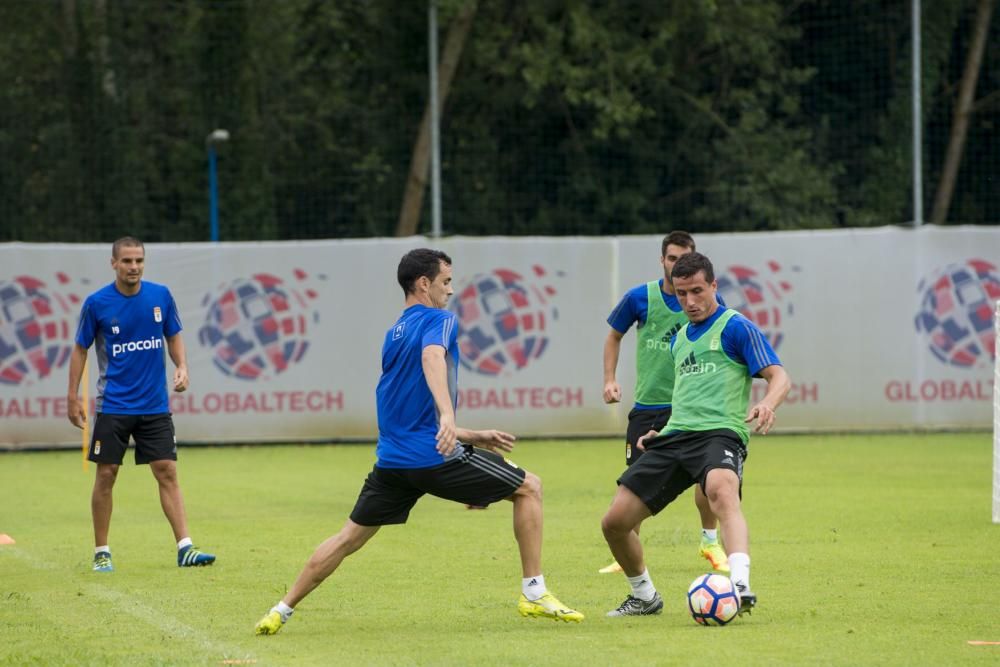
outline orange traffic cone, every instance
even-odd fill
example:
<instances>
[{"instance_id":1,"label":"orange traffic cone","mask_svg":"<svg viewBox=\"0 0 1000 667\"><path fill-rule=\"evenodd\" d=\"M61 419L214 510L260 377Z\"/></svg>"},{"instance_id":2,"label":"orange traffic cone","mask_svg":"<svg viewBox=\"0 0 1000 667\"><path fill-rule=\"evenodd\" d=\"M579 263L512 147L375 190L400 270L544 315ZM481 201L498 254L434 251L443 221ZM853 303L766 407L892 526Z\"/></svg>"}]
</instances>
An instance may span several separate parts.
<instances>
[{"instance_id":1,"label":"orange traffic cone","mask_svg":"<svg viewBox=\"0 0 1000 667\"><path fill-rule=\"evenodd\" d=\"M14 539L8 535L4 533L0 533L0 545L11 545L16 544Z\"/></svg>"}]
</instances>

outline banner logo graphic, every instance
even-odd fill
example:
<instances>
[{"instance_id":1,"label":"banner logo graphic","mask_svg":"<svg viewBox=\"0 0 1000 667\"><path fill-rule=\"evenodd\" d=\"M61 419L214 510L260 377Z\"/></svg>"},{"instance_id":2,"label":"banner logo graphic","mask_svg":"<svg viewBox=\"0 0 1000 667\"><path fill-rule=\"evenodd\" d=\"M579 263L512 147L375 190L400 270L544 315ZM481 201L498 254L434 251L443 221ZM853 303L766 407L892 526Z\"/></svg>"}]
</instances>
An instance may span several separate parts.
<instances>
[{"instance_id":1,"label":"banner logo graphic","mask_svg":"<svg viewBox=\"0 0 1000 667\"><path fill-rule=\"evenodd\" d=\"M16 385L46 378L55 370L64 366L72 349L76 311L81 301L78 295L64 292L71 280L64 272L55 273L57 286L52 288L39 278L24 275L0 282L0 384Z\"/></svg>"},{"instance_id":2,"label":"banner logo graphic","mask_svg":"<svg viewBox=\"0 0 1000 667\"><path fill-rule=\"evenodd\" d=\"M782 267L777 261L769 260L766 271L758 271L742 265L732 265L716 275L719 293L729 308L736 310L756 325L767 337L773 348L777 351L784 337L782 330L783 319L794 314L794 306L787 296L793 291L793 285L782 273ZM791 272L799 272L799 267L791 267Z\"/></svg>"},{"instance_id":3,"label":"banner logo graphic","mask_svg":"<svg viewBox=\"0 0 1000 667\"><path fill-rule=\"evenodd\" d=\"M921 296L919 309L914 321L916 330L926 341L932 354L944 363L963 368L990 364L995 358L996 352L992 319L994 302L1000 298L1000 277L996 266L982 259L970 258L966 262L950 264L921 280L916 289Z\"/></svg>"},{"instance_id":4,"label":"banner logo graphic","mask_svg":"<svg viewBox=\"0 0 1000 667\"><path fill-rule=\"evenodd\" d=\"M449 305L449 309L456 313L460 327L458 338L461 362L464 367L482 375L495 376L523 369L545 352L549 341L548 327L558 318L558 310L551 301L557 290L545 281L546 271L542 266L534 265L531 276L525 277L511 269L497 268L490 272L475 275L456 291L457 295Z\"/></svg>"},{"instance_id":5,"label":"banner logo graphic","mask_svg":"<svg viewBox=\"0 0 1000 667\"><path fill-rule=\"evenodd\" d=\"M206 319L198 334L199 342L212 351L214 364L226 375L245 380L267 379L283 372L303 359L309 347L308 328L319 321L319 313L311 303L319 296L315 290L304 285L309 275L297 268L293 275L298 285L290 285L277 276L266 273L255 274L250 278L238 278L204 297L202 303L207 309Z\"/></svg>"}]
</instances>

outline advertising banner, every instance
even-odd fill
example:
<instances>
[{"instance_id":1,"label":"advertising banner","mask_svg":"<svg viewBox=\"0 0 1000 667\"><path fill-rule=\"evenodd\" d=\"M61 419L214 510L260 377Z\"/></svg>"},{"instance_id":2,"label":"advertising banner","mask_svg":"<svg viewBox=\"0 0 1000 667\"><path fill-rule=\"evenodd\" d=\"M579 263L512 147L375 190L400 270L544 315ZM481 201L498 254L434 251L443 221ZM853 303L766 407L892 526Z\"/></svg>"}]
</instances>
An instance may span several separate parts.
<instances>
[{"instance_id":1,"label":"advertising banner","mask_svg":"<svg viewBox=\"0 0 1000 667\"><path fill-rule=\"evenodd\" d=\"M720 293L728 306L742 312L765 332L791 376L793 387L777 418L781 428L828 430L943 428L987 428L991 425L992 377L996 341L992 329L993 303L1000 298L1000 229L994 227L926 228L886 228L753 234L703 235L697 238L698 249L713 260ZM660 238L620 238L622 284L627 286L656 276ZM635 270L641 264L649 268L644 272ZM764 387L754 387L759 397Z\"/></svg>"},{"instance_id":2,"label":"advertising banner","mask_svg":"<svg viewBox=\"0 0 1000 667\"><path fill-rule=\"evenodd\" d=\"M498 427L526 436L623 435L635 377L635 331L624 337L617 378L625 391L620 405L602 403L602 354L611 310L629 288L661 277L660 235L610 238L448 238L437 243L421 238L308 242L147 244L145 280L168 285L179 308L191 375L190 390L170 397L180 442L293 442L307 440L372 440L377 434L374 396L384 335L402 311L403 295L394 275L401 255L413 247L438 246L454 258L454 295L449 306L459 318L459 424L472 428ZM989 227L926 228L917 230L894 228L697 236L698 250L712 258L720 293L728 306L742 312L764 331L792 377L792 391L778 415L779 429L832 430L990 427L994 350L993 302L1000 298L1000 229ZM0 244L0 447L79 446L79 433L66 418L68 360L84 298L113 281L109 245L14 244ZM88 395L94 399L98 365L92 349L88 365ZM139 343L122 338L120 351L131 354Z\"/></svg>"}]
</instances>

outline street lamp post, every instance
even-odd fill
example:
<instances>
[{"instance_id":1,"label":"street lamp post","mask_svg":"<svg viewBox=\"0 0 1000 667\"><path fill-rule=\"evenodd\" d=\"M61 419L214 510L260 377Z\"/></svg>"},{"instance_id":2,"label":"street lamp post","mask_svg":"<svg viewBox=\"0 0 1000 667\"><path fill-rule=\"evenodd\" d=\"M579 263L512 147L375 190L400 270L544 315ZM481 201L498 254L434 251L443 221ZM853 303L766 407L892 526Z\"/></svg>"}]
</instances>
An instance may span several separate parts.
<instances>
[{"instance_id":1,"label":"street lamp post","mask_svg":"<svg viewBox=\"0 0 1000 667\"><path fill-rule=\"evenodd\" d=\"M219 242L218 203L217 172L216 164L217 163L215 145L229 140L229 132L224 129L216 129L207 135L205 141L208 159L209 194L210 240L214 242Z\"/></svg>"}]
</instances>

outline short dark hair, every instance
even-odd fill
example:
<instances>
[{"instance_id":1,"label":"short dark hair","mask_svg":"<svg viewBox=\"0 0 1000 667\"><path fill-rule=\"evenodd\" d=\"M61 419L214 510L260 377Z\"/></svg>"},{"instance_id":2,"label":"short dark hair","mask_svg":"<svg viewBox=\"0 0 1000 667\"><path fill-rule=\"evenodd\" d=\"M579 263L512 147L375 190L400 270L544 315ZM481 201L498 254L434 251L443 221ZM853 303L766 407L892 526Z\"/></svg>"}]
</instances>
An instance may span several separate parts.
<instances>
[{"instance_id":1,"label":"short dark hair","mask_svg":"<svg viewBox=\"0 0 1000 667\"><path fill-rule=\"evenodd\" d=\"M715 280L713 265L709 259L703 254L696 252L691 252L680 257L674 265L671 274L671 279L692 277L699 272L704 272L706 282L711 283Z\"/></svg>"},{"instance_id":2,"label":"short dark hair","mask_svg":"<svg viewBox=\"0 0 1000 667\"><path fill-rule=\"evenodd\" d=\"M667 246L672 244L686 248L689 248L692 252L696 250L695 242L691 234L685 231L677 230L669 233L663 238L661 246L661 256L665 258L667 250Z\"/></svg>"},{"instance_id":3,"label":"short dark hair","mask_svg":"<svg viewBox=\"0 0 1000 667\"><path fill-rule=\"evenodd\" d=\"M144 245L142 241L137 238L130 236L125 236L114 241L112 248L112 258L118 259L119 251L122 247L138 247L144 249Z\"/></svg>"},{"instance_id":4,"label":"short dark hair","mask_svg":"<svg viewBox=\"0 0 1000 667\"><path fill-rule=\"evenodd\" d=\"M440 272L441 263L451 266L452 262L451 258L442 251L425 248L411 250L406 253L400 261L397 272L397 279L405 294L409 295L415 291L415 282L421 277L427 277L432 282Z\"/></svg>"}]
</instances>

